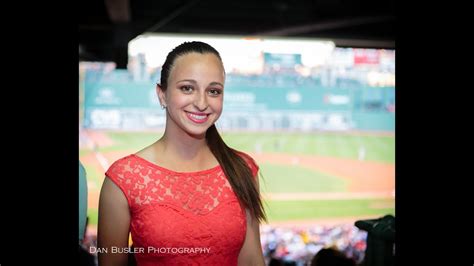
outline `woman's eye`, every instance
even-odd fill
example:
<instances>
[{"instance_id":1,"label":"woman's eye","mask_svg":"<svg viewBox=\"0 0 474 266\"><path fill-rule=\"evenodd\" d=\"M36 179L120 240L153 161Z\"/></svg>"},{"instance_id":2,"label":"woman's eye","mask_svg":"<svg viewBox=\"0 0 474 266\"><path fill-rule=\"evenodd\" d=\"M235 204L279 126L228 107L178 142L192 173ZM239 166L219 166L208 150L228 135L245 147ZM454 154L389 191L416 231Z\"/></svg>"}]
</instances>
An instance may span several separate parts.
<instances>
[{"instance_id":1,"label":"woman's eye","mask_svg":"<svg viewBox=\"0 0 474 266\"><path fill-rule=\"evenodd\" d=\"M193 87L191 86L187 86L187 85L185 86L181 86L180 89L185 93L191 93L193 91Z\"/></svg>"},{"instance_id":2,"label":"woman's eye","mask_svg":"<svg viewBox=\"0 0 474 266\"><path fill-rule=\"evenodd\" d=\"M217 96L221 94L223 92L219 89L210 89L209 92L209 94L213 96Z\"/></svg>"}]
</instances>

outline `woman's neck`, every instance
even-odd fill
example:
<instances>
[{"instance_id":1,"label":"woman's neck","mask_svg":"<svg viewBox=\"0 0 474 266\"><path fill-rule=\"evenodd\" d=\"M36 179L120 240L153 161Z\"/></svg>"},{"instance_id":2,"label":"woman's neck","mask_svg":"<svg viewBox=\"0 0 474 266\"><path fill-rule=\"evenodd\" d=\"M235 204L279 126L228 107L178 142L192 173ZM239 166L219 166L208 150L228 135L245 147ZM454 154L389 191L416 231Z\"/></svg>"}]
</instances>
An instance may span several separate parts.
<instances>
[{"instance_id":1,"label":"woman's neck","mask_svg":"<svg viewBox=\"0 0 474 266\"><path fill-rule=\"evenodd\" d=\"M154 145L154 154L157 162L165 167L176 170L185 171L206 170L215 166L219 163L214 157L207 144L205 137L197 137L191 136L182 131L180 132L171 132L165 129L165 133L162 138L157 141Z\"/></svg>"},{"instance_id":2,"label":"woman's neck","mask_svg":"<svg viewBox=\"0 0 474 266\"><path fill-rule=\"evenodd\" d=\"M206 140L205 138L201 139L188 139L175 136L170 136L165 133L163 137L158 141L158 148L162 153L168 157L172 157L175 159L182 161L190 161L194 160L204 153L209 151Z\"/></svg>"}]
</instances>

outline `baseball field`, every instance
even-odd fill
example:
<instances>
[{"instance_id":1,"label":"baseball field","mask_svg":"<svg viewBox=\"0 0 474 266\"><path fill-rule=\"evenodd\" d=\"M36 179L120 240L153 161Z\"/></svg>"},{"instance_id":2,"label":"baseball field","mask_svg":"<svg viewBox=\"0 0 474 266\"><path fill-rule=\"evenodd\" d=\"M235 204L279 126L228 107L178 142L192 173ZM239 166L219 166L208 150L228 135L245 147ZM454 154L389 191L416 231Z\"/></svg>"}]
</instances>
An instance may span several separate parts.
<instances>
[{"instance_id":1,"label":"baseball field","mask_svg":"<svg viewBox=\"0 0 474 266\"><path fill-rule=\"evenodd\" d=\"M260 187L270 225L308 225L318 223L352 223L357 220L375 218L388 214L395 214L395 137L393 133L343 132L323 132L299 133L277 132L221 132L222 136L228 145L251 155L260 167ZM121 157L135 152L161 138L162 132L122 132L81 130L80 159L87 171L88 187L88 213L90 230L95 231L97 223L98 200L105 171L110 164Z\"/></svg>"}]
</instances>

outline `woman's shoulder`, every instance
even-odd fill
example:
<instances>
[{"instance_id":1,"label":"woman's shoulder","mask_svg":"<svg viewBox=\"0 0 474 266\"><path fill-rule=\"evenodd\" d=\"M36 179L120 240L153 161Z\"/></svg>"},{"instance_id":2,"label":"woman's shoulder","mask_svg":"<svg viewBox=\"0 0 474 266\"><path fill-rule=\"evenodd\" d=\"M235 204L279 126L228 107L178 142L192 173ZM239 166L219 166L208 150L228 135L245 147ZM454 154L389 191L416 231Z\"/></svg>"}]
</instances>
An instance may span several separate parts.
<instances>
[{"instance_id":1,"label":"woman's shoulder","mask_svg":"<svg viewBox=\"0 0 474 266\"><path fill-rule=\"evenodd\" d=\"M135 164L136 166L136 160L134 154L128 154L117 159L108 167L107 172L118 171L125 168L129 168L134 166Z\"/></svg>"},{"instance_id":2,"label":"woman's shoulder","mask_svg":"<svg viewBox=\"0 0 474 266\"><path fill-rule=\"evenodd\" d=\"M248 162L252 162L255 163L255 161L252 156L245 152L239 150L233 149L233 151L243 159Z\"/></svg>"},{"instance_id":3,"label":"woman's shoulder","mask_svg":"<svg viewBox=\"0 0 474 266\"><path fill-rule=\"evenodd\" d=\"M118 164L122 164L127 162L133 159L133 155L135 154L131 153L130 154L124 155L115 159L111 165Z\"/></svg>"},{"instance_id":4,"label":"woman's shoulder","mask_svg":"<svg viewBox=\"0 0 474 266\"><path fill-rule=\"evenodd\" d=\"M259 168L258 164L256 162L252 156L242 151L237 150L233 149L236 154L238 155L245 161L252 171L253 174L255 175Z\"/></svg>"}]
</instances>

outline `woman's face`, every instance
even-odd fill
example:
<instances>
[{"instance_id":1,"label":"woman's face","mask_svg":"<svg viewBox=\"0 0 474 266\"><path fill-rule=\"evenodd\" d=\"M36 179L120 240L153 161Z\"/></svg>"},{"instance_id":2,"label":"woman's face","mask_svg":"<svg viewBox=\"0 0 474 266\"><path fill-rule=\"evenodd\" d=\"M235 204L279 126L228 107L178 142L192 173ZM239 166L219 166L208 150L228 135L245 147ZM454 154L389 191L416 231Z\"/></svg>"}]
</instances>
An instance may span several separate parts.
<instances>
[{"instance_id":1,"label":"woman's face","mask_svg":"<svg viewBox=\"0 0 474 266\"><path fill-rule=\"evenodd\" d=\"M168 79L168 87L164 93L159 87L158 91L161 103L167 106L167 127L171 127L175 129L182 130L191 135L201 137L205 136L206 130L215 123L222 113L223 105L223 94L225 78L224 70L221 62L217 56L211 53L199 54L201 53L189 53L176 58L174 64L171 69Z\"/></svg>"}]
</instances>

